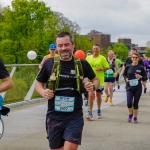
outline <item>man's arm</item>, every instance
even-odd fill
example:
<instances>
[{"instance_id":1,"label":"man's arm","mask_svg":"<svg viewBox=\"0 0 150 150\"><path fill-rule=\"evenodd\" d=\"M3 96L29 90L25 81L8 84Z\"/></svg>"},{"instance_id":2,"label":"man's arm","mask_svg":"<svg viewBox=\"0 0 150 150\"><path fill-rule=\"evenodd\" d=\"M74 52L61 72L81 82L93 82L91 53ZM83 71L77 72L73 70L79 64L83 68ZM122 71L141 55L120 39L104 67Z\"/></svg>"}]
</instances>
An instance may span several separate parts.
<instances>
[{"instance_id":1,"label":"man's arm","mask_svg":"<svg viewBox=\"0 0 150 150\"><path fill-rule=\"evenodd\" d=\"M1 78L2 82L0 85L0 93L8 90L13 88L13 82L11 78L9 77L7 77L2 79Z\"/></svg>"},{"instance_id":2,"label":"man's arm","mask_svg":"<svg viewBox=\"0 0 150 150\"><path fill-rule=\"evenodd\" d=\"M100 82L98 78L96 76L95 78L91 80L88 82L86 82L84 86L85 88L88 92L97 90L99 88Z\"/></svg>"},{"instance_id":3,"label":"man's arm","mask_svg":"<svg viewBox=\"0 0 150 150\"><path fill-rule=\"evenodd\" d=\"M99 88L100 84L100 82L98 78L96 76L95 78L91 80L93 84L95 87L94 91L95 90L97 90Z\"/></svg>"},{"instance_id":4,"label":"man's arm","mask_svg":"<svg viewBox=\"0 0 150 150\"><path fill-rule=\"evenodd\" d=\"M42 96L43 98L50 99L54 96L54 91L49 89L44 89L44 86L45 84L38 81L36 81L35 88L36 92Z\"/></svg>"},{"instance_id":5,"label":"man's arm","mask_svg":"<svg viewBox=\"0 0 150 150\"><path fill-rule=\"evenodd\" d=\"M44 85L45 84L37 81L36 80L35 88L36 92L42 96L43 98Z\"/></svg>"}]
</instances>

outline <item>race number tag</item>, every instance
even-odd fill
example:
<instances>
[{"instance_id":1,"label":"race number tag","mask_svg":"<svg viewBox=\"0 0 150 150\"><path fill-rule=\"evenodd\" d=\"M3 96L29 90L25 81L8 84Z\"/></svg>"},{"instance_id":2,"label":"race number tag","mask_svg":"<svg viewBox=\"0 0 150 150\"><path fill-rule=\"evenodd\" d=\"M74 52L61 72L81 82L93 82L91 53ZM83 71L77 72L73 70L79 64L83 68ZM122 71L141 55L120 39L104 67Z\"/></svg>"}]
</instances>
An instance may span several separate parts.
<instances>
[{"instance_id":1,"label":"race number tag","mask_svg":"<svg viewBox=\"0 0 150 150\"><path fill-rule=\"evenodd\" d=\"M133 79L129 81L129 85L132 86L137 86L138 84L138 79Z\"/></svg>"},{"instance_id":2,"label":"race number tag","mask_svg":"<svg viewBox=\"0 0 150 150\"><path fill-rule=\"evenodd\" d=\"M61 96L55 96L55 105L54 103L55 107L55 111L62 112L73 112L74 110L74 105L75 97L71 97Z\"/></svg>"},{"instance_id":3,"label":"race number tag","mask_svg":"<svg viewBox=\"0 0 150 150\"><path fill-rule=\"evenodd\" d=\"M108 69L107 71L106 69L107 74L113 74L113 70L112 69Z\"/></svg>"}]
</instances>

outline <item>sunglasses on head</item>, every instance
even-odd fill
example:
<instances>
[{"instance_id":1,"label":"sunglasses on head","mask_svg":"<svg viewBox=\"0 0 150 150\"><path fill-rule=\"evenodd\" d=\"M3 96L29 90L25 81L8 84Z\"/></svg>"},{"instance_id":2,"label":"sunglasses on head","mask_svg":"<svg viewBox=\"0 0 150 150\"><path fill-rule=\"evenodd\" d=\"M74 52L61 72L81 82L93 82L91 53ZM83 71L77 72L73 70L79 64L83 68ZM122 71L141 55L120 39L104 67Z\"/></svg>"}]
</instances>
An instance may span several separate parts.
<instances>
[{"instance_id":1,"label":"sunglasses on head","mask_svg":"<svg viewBox=\"0 0 150 150\"><path fill-rule=\"evenodd\" d=\"M54 49L49 49L52 50L56 50Z\"/></svg>"}]
</instances>

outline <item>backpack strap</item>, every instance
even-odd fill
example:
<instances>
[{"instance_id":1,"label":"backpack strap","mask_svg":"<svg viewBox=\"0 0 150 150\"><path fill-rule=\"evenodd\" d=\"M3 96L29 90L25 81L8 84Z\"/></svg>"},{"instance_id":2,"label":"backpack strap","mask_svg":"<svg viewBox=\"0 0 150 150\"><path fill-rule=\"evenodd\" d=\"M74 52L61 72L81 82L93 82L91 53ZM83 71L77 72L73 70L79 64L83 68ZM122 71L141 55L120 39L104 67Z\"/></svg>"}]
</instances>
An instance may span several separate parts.
<instances>
[{"instance_id":1,"label":"backpack strap","mask_svg":"<svg viewBox=\"0 0 150 150\"><path fill-rule=\"evenodd\" d=\"M84 91L84 86L83 81L84 75L82 66L81 61L80 59L73 57L74 58L74 62L76 75L76 80L77 90L79 93L83 93ZM54 62L53 67L51 73L52 76L52 73L55 73L56 78L56 82L54 90L55 89L59 90L58 88L60 76L63 76L61 75L60 64L60 56L56 56L55 58L54 56Z\"/></svg>"},{"instance_id":2,"label":"backpack strap","mask_svg":"<svg viewBox=\"0 0 150 150\"><path fill-rule=\"evenodd\" d=\"M54 62L53 67L51 73L52 76L52 73L55 73L56 78L56 82L55 87L54 89L58 88L59 81L60 67L60 56L56 56L55 58L54 56Z\"/></svg>"},{"instance_id":3,"label":"backpack strap","mask_svg":"<svg viewBox=\"0 0 150 150\"><path fill-rule=\"evenodd\" d=\"M82 66L81 61L80 59L74 57L75 67L77 79L76 78L77 89L79 93L83 93L84 91L84 84L83 83L84 75Z\"/></svg>"}]
</instances>

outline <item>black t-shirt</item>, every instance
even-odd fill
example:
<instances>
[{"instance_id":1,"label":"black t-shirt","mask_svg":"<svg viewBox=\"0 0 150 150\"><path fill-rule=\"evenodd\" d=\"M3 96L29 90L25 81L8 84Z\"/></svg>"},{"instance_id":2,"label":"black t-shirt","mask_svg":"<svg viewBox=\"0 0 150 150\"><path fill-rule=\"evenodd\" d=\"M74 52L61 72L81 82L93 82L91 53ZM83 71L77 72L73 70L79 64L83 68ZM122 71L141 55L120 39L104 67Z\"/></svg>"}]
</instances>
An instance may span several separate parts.
<instances>
[{"instance_id":1,"label":"black t-shirt","mask_svg":"<svg viewBox=\"0 0 150 150\"><path fill-rule=\"evenodd\" d=\"M141 80L144 81L148 80L147 79L146 71L145 71L144 67L138 64L137 66L132 66L134 65L130 64L126 66L124 71L123 75L125 79L128 78L129 80L136 79L135 74L139 74L143 77L142 78L138 80L138 84L135 86L130 86L129 81L126 85L126 90L132 90L141 89L142 91L142 87Z\"/></svg>"},{"instance_id":2,"label":"black t-shirt","mask_svg":"<svg viewBox=\"0 0 150 150\"><path fill-rule=\"evenodd\" d=\"M124 66L125 66L132 63L132 61L131 57L128 57L125 61ZM142 59L140 58L138 63L140 64L138 65L144 66L144 63Z\"/></svg>"},{"instance_id":3,"label":"black t-shirt","mask_svg":"<svg viewBox=\"0 0 150 150\"><path fill-rule=\"evenodd\" d=\"M55 92L55 96L64 96L75 97L74 110L73 112L58 112L54 110L54 98L48 100L48 108L47 117L56 118L54 119L62 120L71 118L74 116L83 115L82 110L82 95L77 92L78 91L72 90L60 90L62 91L57 91ZM46 60L38 76L37 77L37 81L44 83L46 83L48 80L50 76L52 69L54 61L54 58L50 58ZM60 61L60 71L62 75L71 75L71 70L75 70L74 60L73 59L70 61ZM84 77L88 77L90 80L96 77L96 76L88 62L85 60L81 60L82 67L83 69ZM59 84L59 88L71 87L76 89L76 79L70 78L61 78L60 76Z\"/></svg>"},{"instance_id":4,"label":"black t-shirt","mask_svg":"<svg viewBox=\"0 0 150 150\"><path fill-rule=\"evenodd\" d=\"M9 74L1 60L0 61L0 79L2 79L10 76L9 75Z\"/></svg>"}]
</instances>

